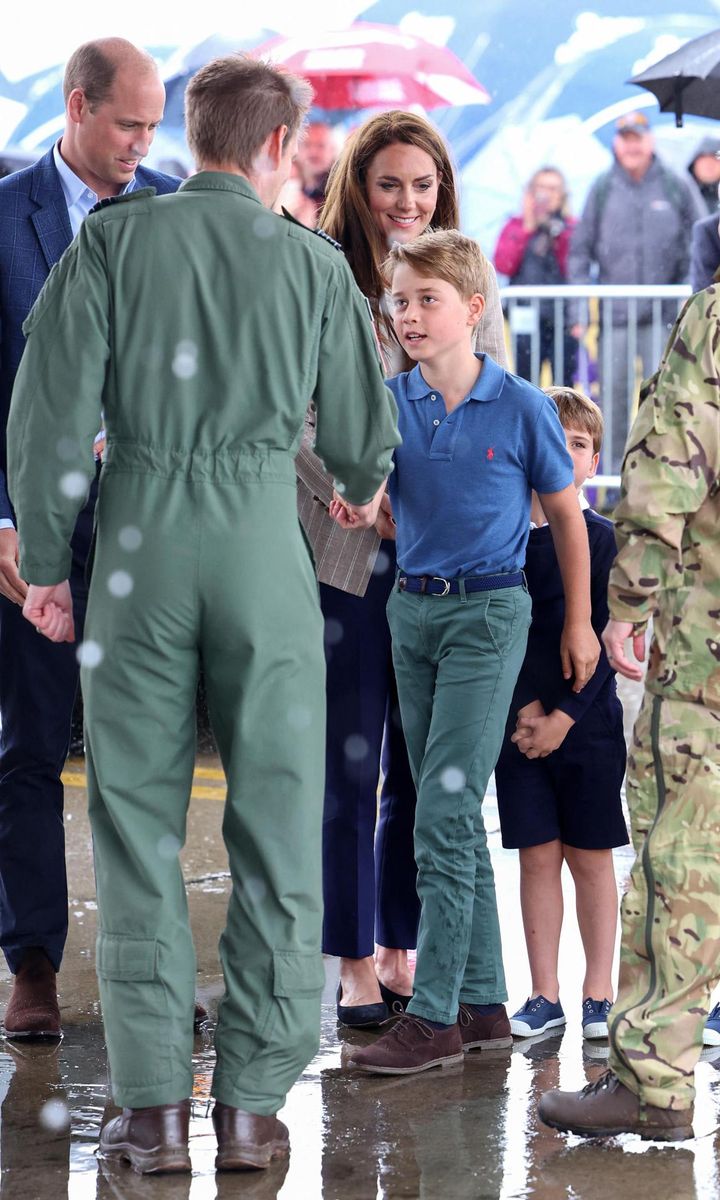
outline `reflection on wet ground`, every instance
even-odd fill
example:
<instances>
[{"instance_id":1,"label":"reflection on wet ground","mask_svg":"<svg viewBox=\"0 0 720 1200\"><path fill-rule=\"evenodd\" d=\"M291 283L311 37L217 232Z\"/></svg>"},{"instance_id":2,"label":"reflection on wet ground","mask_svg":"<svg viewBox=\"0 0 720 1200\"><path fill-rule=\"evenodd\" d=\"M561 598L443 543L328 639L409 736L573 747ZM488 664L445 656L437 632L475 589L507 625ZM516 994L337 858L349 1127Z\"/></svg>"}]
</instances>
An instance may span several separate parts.
<instances>
[{"instance_id":1,"label":"reflection on wet ground","mask_svg":"<svg viewBox=\"0 0 720 1200\"><path fill-rule=\"evenodd\" d=\"M568 1027L498 1052L473 1052L461 1067L408 1078L375 1078L348 1072L342 1065L349 1044L373 1035L337 1031L333 1001L338 964L328 959L321 1051L293 1091L282 1116L290 1127L292 1150L290 1164L276 1163L265 1173L215 1175L209 1091L213 1065L212 1022L196 1041L195 1084L191 1130L192 1177L141 1178L122 1166L100 1162L95 1155L100 1127L116 1111L111 1105L93 965L95 914L89 839L83 790L77 786L68 790L68 853L71 897L71 930L60 984L65 1037L59 1047L0 1045L0 1200L277 1200L507 1200L532 1196L538 1200L715 1200L720 1194L718 1111L720 1107L720 1047L698 1069L695 1139L681 1145L653 1145L628 1136L599 1144L562 1135L539 1124L534 1110L539 1094L550 1086L580 1087L604 1069L608 1045L582 1042L580 1023L582 953L571 919L562 942L561 976ZM216 947L229 892L220 830L222 789L212 783L215 764L206 761L190 814L184 863L199 964L198 995L214 1017L221 986ZM487 798L486 815L497 880L511 1007L518 1007L526 996L527 976L519 910L516 854L501 849L494 800ZM632 861L627 849L615 856L620 887ZM8 996L7 973L0 976L0 1005ZM572 885L568 880L567 915L572 916Z\"/></svg>"}]
</instances>

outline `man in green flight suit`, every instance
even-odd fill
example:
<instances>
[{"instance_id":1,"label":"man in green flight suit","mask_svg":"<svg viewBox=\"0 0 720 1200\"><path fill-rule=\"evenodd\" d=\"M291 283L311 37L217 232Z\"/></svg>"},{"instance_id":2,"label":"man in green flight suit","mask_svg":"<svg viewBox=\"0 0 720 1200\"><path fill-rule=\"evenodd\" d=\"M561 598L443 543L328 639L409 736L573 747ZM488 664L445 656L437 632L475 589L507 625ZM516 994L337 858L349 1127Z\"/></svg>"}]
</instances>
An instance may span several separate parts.
<instances>
[{"instance_id":1,"label":"man in green flight suit","mask_svg":"<svg viewBox=\"0 0 720 1200\"><path fill-rule=\"evenodd\" d=\"M313 565L297 519L294 461L311 395L317 408L317 452L352 502L368 503L388 473L397 435L395 404L383 383L369 313L338 247L270 211L287 176L312 91L304 81L239 54L210 62L192 79L186 95L187 134L199 171L172 197L138 192L91 215L45 286L25 326L28 342L15 387L8 433L11 493L18 518L22 575L30 584L24 615L52 640L73 640L69 538L93 471L92 444L103 409L108 443L98 506L96 550L84 642L79 648L86 710L88 782L99 908L97 964L115 1101L124 1109L101 1133L101 1153L129 1160L137 1171L187 1170L195 962L180 861L194 764L194 703L200 663L228 787L223 829L231 863L232 893L220 950L226 989L219 1008L213 1093L219 1169L262 1167L288 1151L287 1131L274 1115L318 1046L321 988L321 826L325 724L322 625Z\"/></svg>"},{"instance_id":2,"label":"man in green flight suit","mask_svg":"<svg viewBox=\"0 0 720 1200\"><path fill-rule=\"evenodd\" d=\"M581 1134L608 1135L630 1131L649 1139L676 1140L692 1137L694 1068L700 1054L710 995L720 976L720 288L714 284L688 301L670 336L659 370L642 389L640 409L628 439L623 468L621 501L614 514L619 552L609 579L610 621L602 638L612 665L628 678L641 679L640 667L625 655L625 640L632 638L635 658L644 659L647 620L654 620L644 700L635 724L628 762L627 794L637 857L622 905L622 945L618 996L609 1017L610 1070L579 1093L549 1092L541 1098L539 1113L547 1124Z\"/></svg>"}]
</instances>

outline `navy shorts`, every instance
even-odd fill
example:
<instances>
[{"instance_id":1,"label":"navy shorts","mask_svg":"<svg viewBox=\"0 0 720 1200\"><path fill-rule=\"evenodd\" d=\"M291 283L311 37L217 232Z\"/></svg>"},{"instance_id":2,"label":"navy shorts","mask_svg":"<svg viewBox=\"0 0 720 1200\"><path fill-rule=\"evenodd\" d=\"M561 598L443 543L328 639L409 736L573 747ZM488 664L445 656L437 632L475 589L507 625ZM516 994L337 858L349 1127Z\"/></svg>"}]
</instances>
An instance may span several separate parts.
<instances>
[{"instance_id":1,"label":"navy shorts","mask_svg":"<svg viewBox=\"0 0 720 1200\"><path fill-rule=\"evenodd\" d=\"M526 848L558 839L565 844L578 849L608 849L626 844L629 840L621 804L621 787L627 762L621 705L617 700L612 706L591 707L571 729L561 746L545 759L527 759L509 739L515 728L515 720L509 721L495 773L503 846L507 848Z\"/></svg>"}]
</instances>

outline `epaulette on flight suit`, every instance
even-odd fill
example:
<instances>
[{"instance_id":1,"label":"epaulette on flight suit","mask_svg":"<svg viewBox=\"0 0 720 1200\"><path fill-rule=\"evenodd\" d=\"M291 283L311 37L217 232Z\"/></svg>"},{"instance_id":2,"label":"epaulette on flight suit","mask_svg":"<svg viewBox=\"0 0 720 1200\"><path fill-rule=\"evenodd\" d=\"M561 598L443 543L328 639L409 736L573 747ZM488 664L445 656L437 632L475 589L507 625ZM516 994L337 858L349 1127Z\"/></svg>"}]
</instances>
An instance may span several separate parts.
<instances>
[{"instance_id":1,"label":"epaulette on flight suit","mask_svg":"<svg viewBox=\"0 0 720 1200\"><path fill-rule=\"evenodd\" d=\"M320 228L312 229L304 224L295 217L282 205L281 211L284 218L294 224L314 234L328 243L340 252L344 252L341 244Z\"/></svg>"},{"instance_id":2,"label":"epaulette on flight suit","mask_svg":"<svg viewBox=\"0 0 720 1200\"><path fill-rule=\"evenodd\" d=\"M116 196L107 197L100 200L92 207L88 215L92 215L97 212L110 206L130 202L139 198L149 198L156 195L156 188L149 186Z\"/></svg>"}]
</instances>

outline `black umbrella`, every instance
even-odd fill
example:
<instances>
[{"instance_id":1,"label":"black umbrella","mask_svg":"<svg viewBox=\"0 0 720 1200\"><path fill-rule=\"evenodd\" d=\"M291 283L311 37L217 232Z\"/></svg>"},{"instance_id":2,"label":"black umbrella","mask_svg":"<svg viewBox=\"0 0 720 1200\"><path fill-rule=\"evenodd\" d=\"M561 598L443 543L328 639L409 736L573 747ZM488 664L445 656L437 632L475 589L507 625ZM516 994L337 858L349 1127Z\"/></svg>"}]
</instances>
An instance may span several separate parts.
<instances>
[{"instance_id":1,"label":"black umbrella","mask_svg":"<svg viewBox=\"0 0 720 1200\"><path fill-rule=\"evenodd\" d=\"M707 34L691 40L627 82L647 89L657 97L661 112L675 112L677 127L682 126L685 113L720 120L720 29Z\"/></svg>"}]
</instances>

